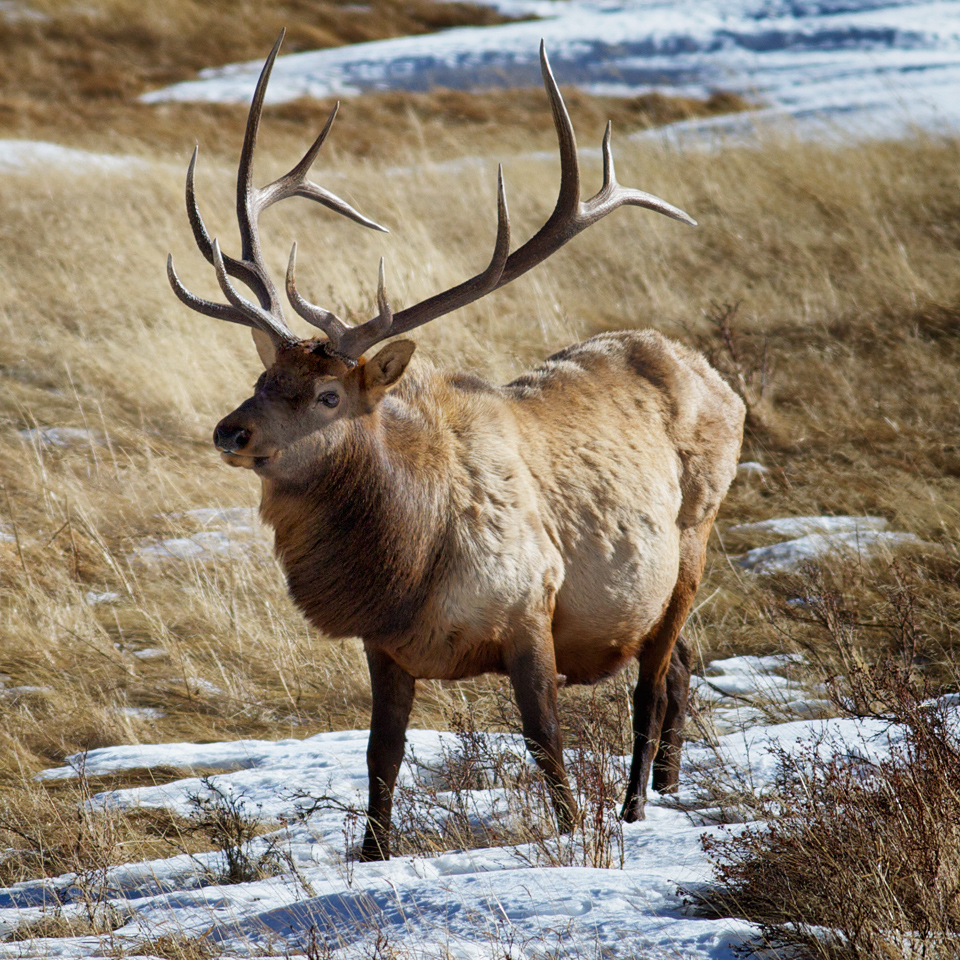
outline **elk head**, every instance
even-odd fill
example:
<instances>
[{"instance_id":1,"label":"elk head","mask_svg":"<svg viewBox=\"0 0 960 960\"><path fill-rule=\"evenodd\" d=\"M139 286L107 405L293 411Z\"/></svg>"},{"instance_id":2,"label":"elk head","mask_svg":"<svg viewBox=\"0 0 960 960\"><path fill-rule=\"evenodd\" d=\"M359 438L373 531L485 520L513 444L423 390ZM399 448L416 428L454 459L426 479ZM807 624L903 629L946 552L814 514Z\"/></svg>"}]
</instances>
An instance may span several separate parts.
<instances>
[{"instance_id":1,"label":"elk head","mask_svg":"<svg viewBox=\"0 0 960 960\"><path fill-rule=\"evenodd\" d=\"M485 296L531 269L589 226L624 204L644 207L692 225L696 222L681 210L648 193L620 186L615 179L608 123L603 142L603 184L597 195L586 201L580 200L580 171L573 128L541 41L541 72L552 110L559 143L562 179L554 212L532 238L510 254L510 227L501 168L498 174L498 229L492 257L486 269L470 279L394 314L385 291L383 260L380 264L376 317L351 327L329 310L306 301L296 289L296 243L292 247L286 278L286 295L297 314L325 334L325 338L300 340L286 324L277 290L264 265L257 221L262 210L287 197L299 196L316 201L366 227L388 232L335 195L305 178L333 124L339 104L302 160L288 173L265 187L255 188L252 181L253 158L266 87L283 38L282 32L261 71L250 110L238 169L237 206L242 248L239 259L223 255L217 240L209 236L197 207L194 182L196 149L188 169L186 195L188 215L199 250L213 266L227 303L218 303L195 296L182 285L168 257L168 277L177 296L194 311L250 327L265 369L252 396L217 425L213 440L228 464L251 468L265 476L282 474L302 463L309 449L348 420L373 414L389 389L402 375L415 348L411 340L392 341L366 363L362 355L381 341L404 333ZM257 303L240 294L230 278L242 281L255 295Z\"/></svg>"},{"instance_id":2,"label":"elk head","mask_svg":"<svg viewBox=\"0 0 960 960\"><path fill-rule=\"evenodd\" d=\"M253 395L219 423L214 432L214 442L225 462L233 466L252 468L262 475L290 474L302 465L307 467L317 443L337 437L336 425L357 417L373 413L386 392L402 375L414 351L414 342L407 340L395 340L383 347L372 360L352 363L325 354L326 341L306 340L282 347L271 365L259 378Z\"/></svg>"}]
</instances>

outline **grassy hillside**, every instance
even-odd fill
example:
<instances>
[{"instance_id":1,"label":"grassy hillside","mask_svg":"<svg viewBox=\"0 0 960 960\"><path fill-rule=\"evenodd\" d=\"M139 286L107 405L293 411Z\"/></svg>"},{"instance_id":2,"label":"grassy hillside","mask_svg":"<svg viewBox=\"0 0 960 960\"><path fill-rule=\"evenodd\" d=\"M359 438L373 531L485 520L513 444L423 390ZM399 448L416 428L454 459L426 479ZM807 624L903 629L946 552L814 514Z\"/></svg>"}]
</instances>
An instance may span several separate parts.
<instances>
[{"instance_id":1,"label":"grassy hillside","mask_svg":"<svg viewBox=\"0 0 960 960\"><path fill-rule=\"evenodd\" d=\"M291 607L266 545L239 562L140 564L125 559L142 540L201 528L173 515L192 508L257 504L257 481L223 466L209 441L212 425L249 393L258 368L246 331L188 313L167 288L163 258L171 248L188 284L213 296L213 279L191 242L181 203L181 169L143 163L121 173L58 170L6 175L0 183L2 285L0 515L19 541L0 544L3 590L0 650L9 684L45 688L17 705L6 724L10 773L52 762L71 751L120 739L268 735L365 722L365 686L355 649L317 641ZM724 509L694 631L710 653L781 642L758 617L759 587L725 561L723 531L734 522L783 515L828 512L879 514L934 545L916 571L947 625L955 608L960 456L955 440L958 297L955 144L926 141L835 150L797 144L685 156L624 142L618 152L621 179L670 198L700 218L697 231L636 211L621 211L515 285L419 333L419 362L454 365L503 381L568 341L605 329L650 325L706 348L735 383L743 379L752 409L744 456L771 468L764 480L737 482ZM323 165L320 178L392 228L390 236L372 234L298 203L265 222L267 256L279 276L292 237L299 241L305 292L358 316L371 310L376 260L384 254L397 303L419 299L479 267L493 242L494 167L435 163L410 149L401 168L341 159ZM527 235L550 210L555 169L542 159L504 157L517 237ZM210 161L201 168L200 188L211 229L223 238L233 235L230 169ZM62 448L22 440L20 430L56 426L88 428L101 440ZM161 706L166 715L157 722L123 718L121 706ZM273 155L268 124L261 170L279 171L291 158ZM739 303L729 347L721 331L722 305ZM82 598L88 591L121 593L118 602L89 607ZM198 677L226 692L208 696L193 690ZM132 652L158 646L166 658L137 659Z\"/></svg>"},{"instance_id":2,"label":"grassy hillside","mask_svg":"<svg viewBox=\"0 0 960 960\"><path fill-rule=\"evenodd\" d=\"M484 26L508 20L490 7L460 0L381 0L361 4L331 0L277 0L264 4L249 0L177 0L156 4L117 0L93 4L54 0L33 0L0 13L0 137L38 138L99 150L129 151L151 157L166 154L179 157L199 139L207 150L232 157L245 117L246 107L211 104L141 105L136 99L144 92L195 76L204 67L262 59L285 27L284 54L464 26ZM463 134L480 141L470 149L502 148L504 134L531 147L531 133L549 149L550 116L527 91L474 96L443 90L418 94L364 96L342 122L335 149L389 158L408 143L428 140L451 155L459 153ZM743 109L748 105L737 95L719 92L706 101L650 95L628 99L587 97L571 90L572 106L586 132L601 131L608 117L624 132L684 118ZM267 110L280 122L273 136L303 137L302 126L322 124L334 101L303 101Z\"/></svg>"},{"instance_id":3,"label":"grassy hillside","mask_svg":"<svg viewBox=\"0 0 960 960\"><path fill-rule=\"evenodd\" d=\"M232 179L244 111L238 107L142 106L131 99L148 86L188 76L200 66L262 56L285 20L292 50L488 17L466 4L395 6L376 19L339 5L168 4L162 14L119 0L92 13L61 3L35 4L49 19L1 20L0 135L39 138L135 156L123 169L45 166L0 175L0 547L0 668L5 686L0 784L10 810L46 809L26 777L72 752L118 742L289 736L366 725L369 705L363 658L356 643L330 643L310 632L289 601L265 532L238 536L244 553L231 559L150 563L134 556L143 543L204 532L192 509L257 505L257 481L222 464L209 439L214 423L247 396L259 370L247 331L189 313L171 294L163 267L170 249L188 286L213 296L214 277L192 245L183 205L183 175L194 139L202 144L198 184L207 223L234 250ZM509 288L418 333L417 362L460 367L502 382L566 343L603 330L650 326L704 349L748 401L751 416L743 456L769 468L764 477L738 479L722 511L690 633L701 657L802 648L820 650L818 624L780 620L769 612L808 585L751 579L730 558L748 545L726 534L734 523L779 516L827 513L878 514L925 543L898 562L840 566L833 585L866 628L855 655L873 659L896 642L890 596L910 596L916 661L935 683L950 675L960 604L960 453L956 380L960 346L960 199L957 142L927 138L833 149L786 139L759 147L683 153L619 137L615 142L619 179L680 204L701 222L696 231L638 210L620 211ZM306 204L287 204L264 218L266 257L279 277L293 237L300 243L300 288L352 316L372 309L377 259L385 255L393 300L400 307L457 281L486 263L495 228L495 160L503 160L517 242L535 230L552 208L558 166L531 151L549 148L552 136L543 93L470 96L442 92L415 97L384 95L347 102L315 177L392 230L375 235ZM268 110L262 134L261 181L293 165L324 116L326 105L304 102ZM625 127L732 106L651 99L620 104L574 94L570 103L582 145L593 145L608 111ZM494 679L459 685L424 684L413 724L444 724L453 704L476 700L480 718ZM89 440L58 448L21 432L50 426L89 430ZM599 164L585 162L586 189L599 185ZM87 594L116 594L90 604Z\"/></svg>"}]
</instances>

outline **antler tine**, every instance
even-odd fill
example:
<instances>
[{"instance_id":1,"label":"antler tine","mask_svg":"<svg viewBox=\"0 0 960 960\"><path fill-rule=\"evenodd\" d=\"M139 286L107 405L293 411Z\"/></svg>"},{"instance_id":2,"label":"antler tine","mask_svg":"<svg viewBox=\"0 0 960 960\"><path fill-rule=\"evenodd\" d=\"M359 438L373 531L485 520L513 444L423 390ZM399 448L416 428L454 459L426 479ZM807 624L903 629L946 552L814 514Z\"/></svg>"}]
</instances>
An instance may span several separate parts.
<instances>
[{"instance_id":1,"label":"antler tine","mask_svg":"<svg viewBox=\"0 0 960 960\"><path fill-rule=\"evenodd\" d=\"M548 230L554 222L575 216L580 200L581 189L578 150L573 126L547 57L545 42L541 39L540 52L541 73L550 103L557 135L561 166L561 179L557 202L554 211L540 232Z\"/></svg>"},{"instance_id":2,"label":"antler tine","mask_svg":"<svg viewBox=\"0 0 960 960\"><path fill-rule=\"evenodd\" d=\"M369 219L336 195L307 179L307 175L332 127L339 103L331 112L321 132L299 162L286 174L261 189L253 186L253 162L267 86L285 34L282 30L260 73L248 115L238 169L236 207L241 240L241 259L224 255L206 228L197 203L195 177L198 150L194 150L187 172L186 199L188 218L197 244L205 258L214 265L222 289L230 304L217 304L191 294L181 283L171 265L168 270L171 284L180 299L198 312L244 324L263 331L280 344L298 340L286 324L277 290L264 265L259 234L259 216L266 208L287 197L298 196L315 201L364 226L386 232L386 228ZM304 318L325 330L332 343L347 328L334 314L306 302L296 293L294 280L288 276L288 289L292 289L291 302ZM242 296L229 281L228 276L239 280L254 292L259 305Z\"/></svg>"},{"instance_id":3,"label":"antler tine","mask_svg":"<svg viewBox=\"0 0 960 960\"><path fill-rule=\"evenodd\" d=\"M651 194L632 188L623 187L616 180L611 144L612 132L612 124L608 121L602 143L604 174L603 186L594 197L582 204L580 217L584 222L583 229L618 207L624 205L632 205L647 208L692 226L696 226L698 222L682 210L667 202Z\"/></svg>"},{"instance_id":4,"label":"antler tine","mask_svg":"<svg viewBox=\"0 0 960 960\"><path fill-rule=\"evenodd\" d=\"M588 227L620 206L627 204L645 207L695 226L696 221L680 209L648 193L622 187L616 182L611 146L611 123L607 124L603 142L604 181L600 191L588 201L581 202L578 153L571 121L549 63L544 42L540 43L541 71L553 112L561 162L561 183L557 202L552 214L537 233L510 256L498 287L505 285L540 263Z\"/></svg>"},{"instance_id":5,"label":"antler tine","mask_svg":"<svg viewBox=\"0 0 960 960\"><path fill-rule=\"evenodd\" d=\"M498 169L498 225L493 254L486 269L474 277L415 306L391 315L391 322L388 326L381 323L384 311L381 295L383 288L383 265L381 260L380 279L378 287L378 317L348 330L340 342L339 350L355 359L382 339L404 333L480 298L498 287L508 260L510 241L510 223L504 184L502 164Z\"/></svg>"},{"instance_id":6,"label":"antler tine","mask_svg":"<svg viewBox=\"0 0 960 960\"><path fill-rule=\"evenodd\" d=\"M403 333L476 300L514 280L547 258L585 229L621 205L633 205L647 208L692 225L697 223L682 210L648 193L620 186L616 181L610 141L611 135L609 123L603 141L604 181L600 191L587 202L581 201L579 160L573 126L549 63L544 42L540 43L541 73L550 102L558 141L561 166L560 188L553 212L536 234L511 254L509 250L509 224L501 168L498 178L498 235L494 256L487 270L468 281L395 314L391 326L382 334L376 334L373 321L348 330L341 339L339 349L355 358L385 337Z\"/></svg>"},{"instance_id":7,"label":"antler tine","mask_svg":"<svg viewBox=\"0 0 960 960\"><path fill-rule=\"evenodd\" d=\"M280 200L293 196L297 196L313 200L365 227L388 233L388 229L363 215L344 200L306 178L309 171L333 124L339 109L339 101L332 110L322 131L298 164L286 174L268 185L256 191L255 204L256 215Z\"/></svg>"},{"instance_id":8,"label":"antler tine","mask_svg":"<svg viewBox=\"0 0 960 960\"><path fill-rule=\"evenodd\" d=\"M290 343L298 340L281 319L241 295L230 281L218 241L215 237L212 249L214 266L219 285L230 303L237 311L243 313L252 321L250 325L267 333L276 341Z\"/></svg>"},{"instance_id":9,"label":"antler tine","mask_svg":"<svg viewBox=\"0 0 960 960\"><path fill-rule=\"evenodd\" d=\"M219 319L225 320L258 329L258 324L243 312L227 304L221 304L198 297L185 288L175 271L172 253L168 254L167 267L168 279L177 297L187 306L197 312Z\"/></svg>"},{"instance_id":10,"label":"antler tine","mask_svg":"<svg viewBox=\"0 0 960 960\"><path fill-rule=\"evenodd\" d=\"M379 261L377 298L378 310L378 317L371 321L371 333L375 334L378 340L391 335L393 322L393 311L386 294L385 281L385 262L382 256Z\"/></svg>"},{"instance_id":11,"label":"antler tine","mask_svg":"<svg viewBox=\"0 0 960 960\"><path fill-rule=\"evenodd\" d=\"M324 332L333 348L338 348L343 335L349 329L338 316L326 309L313 304L304 299L296 288L296 263L297 243L293 242L286 275L286 290L288 298L298 315Z\"/></svg>"},{"instance_id":12,"label":"antler tine","mask_svg":"<svg viewBox=\"0 0 960 960\"><path fill-rule=\"evenodd\" d=\"M253 186L253 159L266 91L275 61L286 32L282 31L262 68L250 109L238 171L237 190L237 209L241 232L243 259L252 266L257 277L261 280L269 303L261 301L261 306L268 309L286 325L276 291L263 266L258 224L260 214L271 205L289 197L298 196L316 201L364 226L384 232L388 230L360 213L339 197L307 179L307 175L331 129L338 111L339 103L334 106L323 128L303 157L289 172L266 186L258 189ZM313 324L313 319L322 308L315 307L303 317ZM298 302L313 308L299 297Z\"/></svg>"},{"instance_id":13,"label":"antler tine","mask_svg":"<svg viewBox=\"0 0 960 960\"><path fill-rule=\"evenodd\" d=\"M186 290L175 273L172 257L168 257L168 278L176 294L188 307L206 315L239 323L268 334L277 346L297 341L286 324L275 288L263 264L256 222L256 192L252 186L252 162L267 81L284 36L282 30L260 74L248 117L238 171L237 212L242 244L241 260L222 256L217 240L211 238L205 226L197 203L195 186L195 170L198 151L195 147L187 172L186 201L188 216L195 239L204 257L214 265L218 281L230 304L220 304L198 297ZM260 302L259 306L240 295L229 281L228 274L240 280L253 290Z\"/></svg>"},{"instance_id":14,"label":"antler tine","mask_svg":"<svg viewBox=\"0 0 960 960\"><path fill-rule=\"evenodd\" d=\"M213 243L201 215L197 201L195 183L195 171L200 147L196 146L188 166L186 185L186 203L189 221L197 245L208 262L213 264ZM228 273L254 289L262 303L269 302L269 292L263 284L261 275L248 264L224 254L224 261Z\"/></svg>"},{"instance_id":15,"label":"antler tine","mask_svg":"<svg viewBox=\"0 0 960 960\"><path fill-rule=\"evenodd\" d=\"M241 236L242 259L260 266L262 261L257 220L258 192L253 185L253 159L266 90L274 64L285 35L285 29L282 29L279 36L265 62L258 79L248 116L238 167L237 188L237 213Z\"/></svg>"}]
</instances>

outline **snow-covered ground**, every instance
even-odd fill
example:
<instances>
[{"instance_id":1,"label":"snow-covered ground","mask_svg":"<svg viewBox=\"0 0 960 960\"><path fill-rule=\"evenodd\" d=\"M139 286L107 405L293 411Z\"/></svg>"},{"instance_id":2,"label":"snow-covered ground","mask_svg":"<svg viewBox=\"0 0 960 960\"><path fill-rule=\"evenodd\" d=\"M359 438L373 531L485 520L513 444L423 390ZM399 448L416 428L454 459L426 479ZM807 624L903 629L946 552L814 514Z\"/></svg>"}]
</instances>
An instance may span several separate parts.
<instances>
[{"instance_id":1,"label":"snow-covered ground","mask_svg":"<svg viewBox=\"0 0 960 960\"><path fill-rule=\"evenodd\" d=\"M145 165L143 161L133 157L90 152L43 141L11 140L0 140L0 174L16 172L28 172L39 166L53 166L76 172L90 171L115 172L135 171Z\"/></svg>"},{"instance_id":2,"label":"snow-covered ground","mask_svg":"<svg viewBox=\"0 0 960 960\"><path fill-rule=\"evenodd\" d=\"M345 96L371 90L424 90L436 85L464 89L539 84L538 44L544 37L558 80L597 92L628 94L656 89L700 96L715 88L736 91L767 107L757 115L683 124L679 130L747 130L755 124L790 117L813 135L897 136L916 127L940 131L960 128L960 3L875 0L672 0L489 0L507 14L538 14L540 20L480 28L460 28L426 36L408 37L280 57L266 99L276 103L302 96ZM248 101L260 66L259 62L206 70L199 79L147 94L148 103L169 100Z\"/></svg>"},{"instance_id":3,"label":"snow-covered ground","mask_svg":"<svg viewBox=\"0 0 960 960\"><path fill-rule=\"evenodd\" d=\"M121 746L92 751L69 767L45 772L48 779L75 777L81 764L87 776L153 767L223 771L210 781L251 815L285 825L253 842L251 857L271 848L281 856L276 877L234 885L213 882L219 855L182 856L110 869L106 876L65 876L21 883L0 891L0 937L39 916L83 914L93 897L108 899L125 922L109 935L0 942L0 957L133 956L161 936L202 937L226 954L322 955L327 946L344 958L398 955L414 957L629 957L734 960L736 947L755 932L747 922L700 917L685 904L683 892L710 883L711 870L698 839L713 830L697 784L735 769L740 782L761 793L773 784L777 747L794 752L813 742L873 759L885 756L898 733L874 723L819 718L828 705L790 680L790 659L738 657L713 663L693 682L700 697L713 703L720 745L687 744L679 800L699 810L693 816L654 796L645 822L622 827L622 867L553 866L548 848L500 846L360 865L347 856L358 825L342 808L364 806L366 731L328 733L304 740ZM272 103L300 96L348 95L377 89L471 88L538 83L537 48L544 36L559 80L597 91L624 94L656 89L703 96L713 87L737 91L767 106L755 114L678 125L674 132L743 131L760 121L793 118L812 134L896 136L916 126L935 131L960 129L960 3L865 0L675 0L493 0L506 13L537 13L539 21L379 42L280 58L268 95ZM893 548L910 535L886 531L880 518L794 518L736 530L737 537L792 537L744 554L744 567L758 574L845 549ZM195 512L187 520L199 529L188 537L141 544L129 559L148 564L227 558L264 546L250 512L235 510ZM249 100L260 62L205 71L200 80L149 94L146 100ZM163 807L188 816L209 788L195 777L160 786L110 791L92 801L101 808ZM19 141L0 145L0 173L43 164L125 166L137 162ZM465 802L478 825L506 827L517 812L503 788L471 790ZM434 767L460 745L451 734L412 731L407 756ZM98 438L45 428L24 440L43 445L98 443ZM509 751L518 763L529 763L518 736L489 736L490 749ZM305 795L328 797L328 808L299 818ZM118 595L89 593L87 603L116 603ZM407 762L400 783L413 788L417 770ZM770 725L771 711L798 719ZM0 541L15 541L12 528L0 526ZM2 688L4 698L15 698L28 688ZM6 16L20 7L0 2Z\"/></svg>"},{"instance_id":4,"label":"snow-covered ground","mask_svg":"<svg viewBox=\"0 0 960 960\"><path fill-rule=\"evenodd\" d=\"M534 14L542 19L481 28L459 29L279 57L266 98L274 104L303 96L344 97L373 90L422 90L437 86L465 89L539 85L538 48L543 37L558 81L601 93L628 95L654 90L703 97L716 88L738 92L762 108L747 113L687 121L633 136L697 144L750 139L772 128L819 139L844 140L865 137L900 137L918 129L951 135L960 129L960 1L882 0L674 0L485 0L508 14ZM258 61L203 70L199 79L150 92L142 98L151 103L175 100L248 103L262 62ZM143 161L73 150L51 143L0 140L0 174L51 164L76 169L131 170ZM22 6L10 3L0 11L12 16Z\"/></svg>"},{"instance_id":5,"label":"snow-covered ground","mask_svg":"<svg viewBox=\"0 0 960 960\"><path fill-rule=\"evenodd\" d=\"M91 803L100 809L166 808L188 817L212 786L254 818L284 824L281 830L257 838L246 852L254 859L270 849L278 856L279 872L271 878L236 884L218 883L213 876L222 869L219 853L186 856L114 868L105 876L67 876L21 883L0 892L0 935L41 916L83 914L93 899L108 900L123 923L109 935L0 943L0 957L140 955L162 936L203 938L228 956L256 954L328 956L363 958L374 956L485 958L600 957L734 960L736 947L755 932L745 921L701 917L685 903L684 894L710 883L710 866L700 846L701 835L718 831L698 783L717 783L735 769L738 787L762 793L771 786L778 767L774 747L796 753L804 743L874 759L886 756L900 734L876 721L806 719L765 726L748 709L738 729L721 737L716 748L691 742L686 748L679 801L698 810L691 816L654 796L645 822L624 826L611 869L550 863L569 859L556 844L493 847L396 858L388 863L360 864L344 855L358 840L358 823L335 806L362 807L366 791L366 731L326 733L304 740L122 746L95 750L43 775L48 780L76 777L80 766L88 776L154 767L218 771L206 783L198 778L99 794ZM784 657L739 657L712 663L697 688L734 712L750 699L789 699L804 714L804 693L782 675L792 664ZM400 786L416 787L415 766L426 779L463 746L454 734L411 730ZM464 796L471 820L492 829L506 829L518 814L508 790L489 784ZM488 751L506 751L513 765L530 764L518 735L488 735ZM298 818L307 796L327 798L326 809Z\"/></svg>"}]
</instances>

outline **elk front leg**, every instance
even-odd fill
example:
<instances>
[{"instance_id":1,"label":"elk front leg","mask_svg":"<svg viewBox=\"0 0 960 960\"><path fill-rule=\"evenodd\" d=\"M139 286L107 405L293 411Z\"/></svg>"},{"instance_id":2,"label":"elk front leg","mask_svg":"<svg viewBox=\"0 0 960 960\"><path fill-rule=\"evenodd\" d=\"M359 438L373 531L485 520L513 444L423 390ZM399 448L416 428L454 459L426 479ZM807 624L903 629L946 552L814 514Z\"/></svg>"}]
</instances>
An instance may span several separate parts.
<instances>
[{"instance_id":1,"label":"elk front leg","mask_svg":"<svg viewBox=\"0 0 960 960\"><path fill-rule=\"evenodd\" d=\"M557 706L557 675L552 636L548 620L516 637L507 654L507 668L521 716L523 734L527 747L545 776L561 834L574 830L577 819L577 807L570 788L563 761L561 736Z\"/></svg>"},{"instance_id":2,"label":"elk front leg","mask_svg":"<svg viewBox=\"0 0 960 960\"><path fill-rule=\"evenodd\" d=\"M367 646L366 651L372 690L372 712L367 757L369 780L369 799L366 829L360 856L361 861L386 860L390 858L390 828L393 794L405 747L405 733L415 695L415 678L380 651Z\"/></svg>"}]
</instances>

